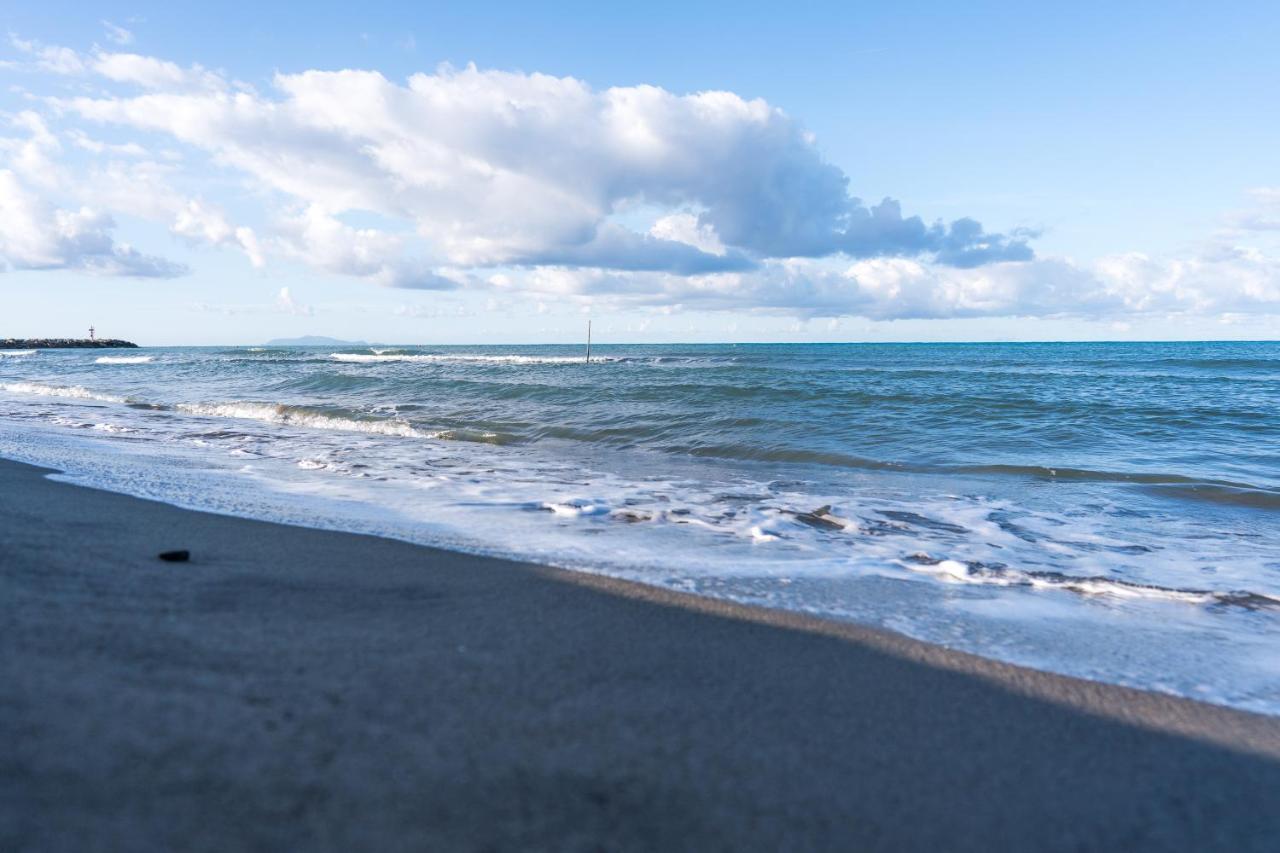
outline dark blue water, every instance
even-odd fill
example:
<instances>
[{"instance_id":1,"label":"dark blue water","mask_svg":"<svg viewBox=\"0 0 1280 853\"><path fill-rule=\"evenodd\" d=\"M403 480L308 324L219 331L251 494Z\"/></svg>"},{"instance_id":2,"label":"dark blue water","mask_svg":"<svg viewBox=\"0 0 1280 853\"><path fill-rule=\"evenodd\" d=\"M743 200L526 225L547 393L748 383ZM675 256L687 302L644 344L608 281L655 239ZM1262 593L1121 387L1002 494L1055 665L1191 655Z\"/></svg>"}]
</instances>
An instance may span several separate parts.
<instances>
[{"instance_id":1,"label":"dark blue water","mask_svg":"<svg viewBox=\"0 0 1280 853\"><path fill-rule=\"evenodd\" d=\"M64 466L81 479L190 505L376 532L465 549L525 557L717 595L879 624L981 653L1097 678L1147 686L1273 712L1280 708L1280 348L1274 343L598 346L589 365L578 348L186 348L131 351L48 351L0 356L0 452Z\"/></svg>"}]
</instances>

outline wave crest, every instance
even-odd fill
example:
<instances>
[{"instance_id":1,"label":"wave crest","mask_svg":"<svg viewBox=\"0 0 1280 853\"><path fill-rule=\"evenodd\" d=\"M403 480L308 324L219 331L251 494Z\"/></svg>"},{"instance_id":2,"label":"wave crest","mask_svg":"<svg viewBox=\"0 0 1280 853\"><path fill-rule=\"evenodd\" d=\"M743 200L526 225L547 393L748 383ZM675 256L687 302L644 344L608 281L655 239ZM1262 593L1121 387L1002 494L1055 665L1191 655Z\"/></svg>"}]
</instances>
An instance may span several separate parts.
<instances>
[{"instance_id":1,"label":"wave crest","mask_svg":"<svg viewBox=\"0 0 1280 853\"><path fill-rule=\"evenodd\" d=\"M0 383L0 388L6 392L44 396L89 400L118 403L129 402L125 397L97 393L81 386L54 386L31 382Z\"/></svg>"},{"instance_id":2,"label":"wave crest","mask_svg":"<svg viewBox=\"0 0 1280 853\"><path fill-rule=\"evenodd\" d=\"M434 363L450 363L454 362L469 363L515 364L585 364L583 356L536 356L512 355L443 354L399 353L388 351L378 352L372 353L331 353L330 358L336 361L350 363L415 362ZM618 357L594 356L591 362L620 362L626 360Z\"/></svg>"},{"instance_id":3,"label":"wave crest","mask_svg":"<svg viewBox=\"0 0 1280 853\"><path fill-rule=\"evenodd\" d=\"M386 418L377 418L346 412L340 412L274 403L234 401L221 403L188 403L176 405L178 410L192 415L245 419L317 429L353 431L400 437L427 438L440 438L440 433L421 430L402 420Z\"/></svg>"}]
</instances>

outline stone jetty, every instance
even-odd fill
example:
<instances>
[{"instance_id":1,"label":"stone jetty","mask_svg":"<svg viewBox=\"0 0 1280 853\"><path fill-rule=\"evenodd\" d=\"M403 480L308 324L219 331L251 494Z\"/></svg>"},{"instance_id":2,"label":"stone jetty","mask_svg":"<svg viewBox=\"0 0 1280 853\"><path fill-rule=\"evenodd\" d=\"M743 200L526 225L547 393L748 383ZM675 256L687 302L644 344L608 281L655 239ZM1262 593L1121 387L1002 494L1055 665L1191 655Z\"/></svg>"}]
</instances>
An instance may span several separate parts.
<instances>
[{"instance_id":1,"label":"stone jetty","mask_svg":"<svg viewBox=\"0 0 1280 853\"><path fill-rule=\"evenodd\" d=\"M12 349L16 350L27 349L84 348L138 348L137 344L128 341L112 339L16 339L0 339L0 349Z\"/></svg>"}]
</instances>

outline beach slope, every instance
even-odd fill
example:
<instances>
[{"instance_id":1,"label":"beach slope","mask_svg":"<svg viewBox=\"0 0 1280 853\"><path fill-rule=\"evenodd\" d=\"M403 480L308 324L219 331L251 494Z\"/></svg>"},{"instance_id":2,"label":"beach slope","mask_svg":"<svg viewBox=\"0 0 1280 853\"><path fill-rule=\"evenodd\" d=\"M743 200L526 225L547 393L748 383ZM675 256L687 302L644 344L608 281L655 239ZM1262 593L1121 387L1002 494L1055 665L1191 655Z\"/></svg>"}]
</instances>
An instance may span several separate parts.
<instances>
[{"instance_id":1,"label":"beach slope","mask_svg":"<svg viewBox=\"0 0 1280 853\"><path fill-rule=\"evenodd\" d=\"M50 481L40 469L0 463L0 850L478 849L1264 850L1280 838L1280 721L1170 697L1055 676L955 653L889 633L696 598L621 582L377 539L220 517ZM190 563L162 563L159 551L190 548Z\"/></svg>"}]
</instances>

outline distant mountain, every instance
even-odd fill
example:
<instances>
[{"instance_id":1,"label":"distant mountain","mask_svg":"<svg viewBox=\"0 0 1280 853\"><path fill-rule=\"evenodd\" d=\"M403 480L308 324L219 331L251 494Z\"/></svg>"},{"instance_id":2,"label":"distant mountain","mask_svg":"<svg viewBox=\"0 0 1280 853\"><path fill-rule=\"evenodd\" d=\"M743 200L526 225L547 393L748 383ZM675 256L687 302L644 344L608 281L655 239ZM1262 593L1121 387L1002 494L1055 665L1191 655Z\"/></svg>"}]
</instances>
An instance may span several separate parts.
<instances>
[{"instance_id":1,"label":"distant mountain","mask_svg":"<svg viewBox=\"0 0 1280 853\"><path fill-rule=\"evenodd\" d=\"M267 342L264 346L369 346L366 341L349 341L323 336L302 336L304 337L274 339Z\"/></svg>"}]
</instances>

